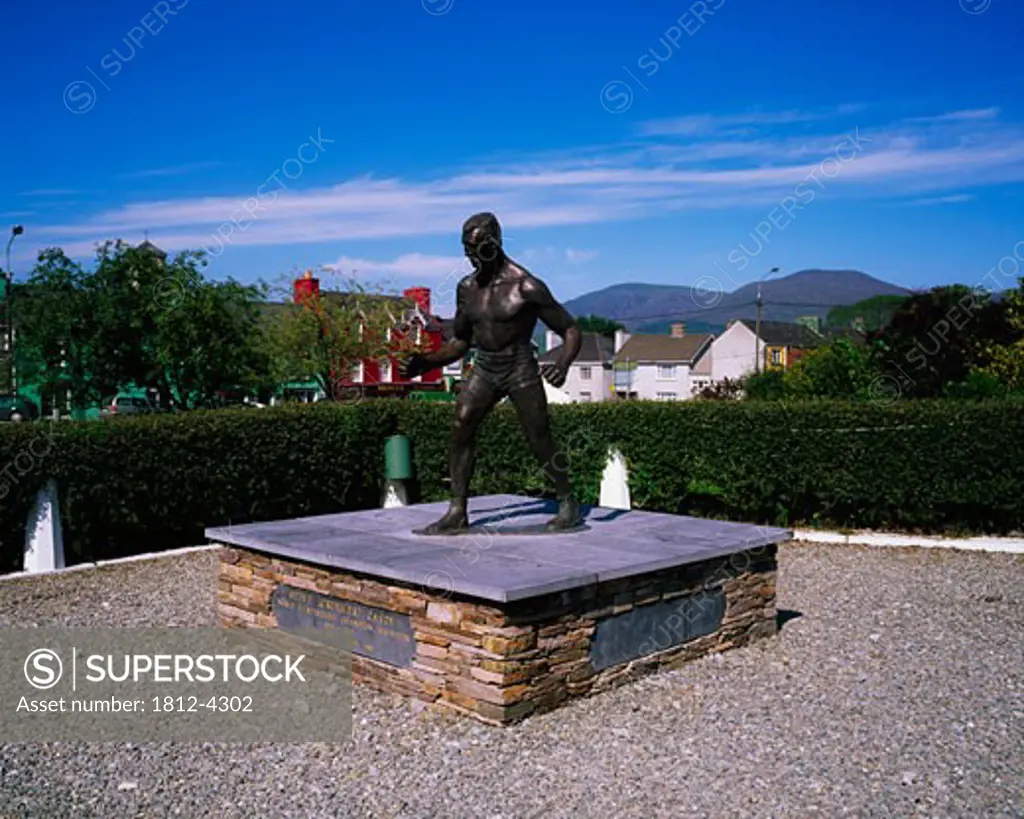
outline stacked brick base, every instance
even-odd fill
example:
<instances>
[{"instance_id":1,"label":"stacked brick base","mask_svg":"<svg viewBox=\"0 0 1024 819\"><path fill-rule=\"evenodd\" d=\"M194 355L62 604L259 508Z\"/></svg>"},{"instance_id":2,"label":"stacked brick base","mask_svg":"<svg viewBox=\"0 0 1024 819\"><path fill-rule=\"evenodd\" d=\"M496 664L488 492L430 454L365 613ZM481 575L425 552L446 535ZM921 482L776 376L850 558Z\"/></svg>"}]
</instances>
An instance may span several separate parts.
<instances>
[{"instance_id":1,"label":"stacked brick base","mask_svg":"<svg viewBox=\"0 0 1024 819\"><path fill-rule=\"evenodd\" d=\"M723 558L516 602L500 604L471 598L451 597L373 577L346 573L234 547L222 547L218 596L221 625L232 627L277 627L270 596L280 583L410 616L417 653L410 667L401 668L360 656L350 658L355 681L444 705L489 723L504 724L555 708L569 698L597 693L662 667L675 665L703 655L739 646L776 632L775 586L776 546L766 546ZM727 607L718 631L660 651L659 639L652 639L641 657L596 672L590 662L590 646L599 619L660 601L702 593L717 587L723 590Z\"/></svg>"}]
</instances>

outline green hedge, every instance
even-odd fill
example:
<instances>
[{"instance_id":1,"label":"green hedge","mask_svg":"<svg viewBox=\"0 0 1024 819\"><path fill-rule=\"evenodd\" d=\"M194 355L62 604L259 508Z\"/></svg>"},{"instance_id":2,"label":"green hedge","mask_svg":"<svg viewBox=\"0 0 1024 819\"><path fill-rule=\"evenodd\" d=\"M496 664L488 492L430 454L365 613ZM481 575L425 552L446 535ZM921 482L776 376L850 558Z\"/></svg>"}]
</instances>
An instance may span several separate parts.
<instances>
[{"instance_id":1,"label":"green hedge","mask_svg":"<svg viewBox=\"0 0 1024 819\"><path fill-rule=\"evenodd\" d=\"M582 500L595 503L607 446L619 446L630 461L634 506L647 509L786 525L821 525L925 531L1006 532L1022 528L1024 509L1024 403L1015 400L983 403L919 401L889 407L835 402L800 403L720 402L597 404L552 407L555 432L570 458ZM0 572L20 569L25 519L35 492L49 475L59 482L68 562L103 559L203 542L204 527L377 506L383 485L383 439L399 430L411 437L417 478L412 491L422 501L447 497L447 452L453 405L398 401L376 401L354 406L323 405L262 410L217 411L77 423L3 425L0 437ZM502 406L482 429L473 492L541 494L548 488L530 454L511 408Z\"/></svg>"}]
</instances>

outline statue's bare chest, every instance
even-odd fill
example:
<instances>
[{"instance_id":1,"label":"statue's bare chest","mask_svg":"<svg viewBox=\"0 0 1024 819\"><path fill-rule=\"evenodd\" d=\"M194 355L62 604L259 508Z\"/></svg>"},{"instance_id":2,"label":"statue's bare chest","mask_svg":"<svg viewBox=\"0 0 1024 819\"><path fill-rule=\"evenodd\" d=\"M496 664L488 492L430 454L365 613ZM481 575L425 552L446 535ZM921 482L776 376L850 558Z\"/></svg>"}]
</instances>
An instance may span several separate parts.
<instances>
[{"instance_id":1,"label":"statue's bare chest","mask_svg":"<svg viewBox=\"0 0 1024 819\"><path fill-rule=\"evenodd\" d=\"M466 309L472 323L509 322L522 312L527 303L522 294L519 281L497 283L481 287L477 286L472 288L467 295Z\"/></svg>"}]
</instances>

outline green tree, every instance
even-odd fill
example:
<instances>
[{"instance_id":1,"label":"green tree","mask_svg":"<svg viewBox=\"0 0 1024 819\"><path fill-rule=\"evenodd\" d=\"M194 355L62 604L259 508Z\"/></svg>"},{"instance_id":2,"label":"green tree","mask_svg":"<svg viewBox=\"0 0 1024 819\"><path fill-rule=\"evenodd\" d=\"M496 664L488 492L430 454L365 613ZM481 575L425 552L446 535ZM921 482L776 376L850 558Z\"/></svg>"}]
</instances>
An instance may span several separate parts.
<instances>
[{"instance_id":1,"label":"green tree","mask_svg":"<svg viewBox=\"0 0 1024 819\"><path fill-rule=\"evenodd\" d=\"M881 331L872 335L880 370L900 385L902 395L910 397L932 397L942 395L947 385L964 381L970 371L983 364L989 349L1012 342L1014 335L1003 304L991 301L988 294L960 285L935 288L910 298L897 309L888 325Z\"/></svg>"},{"instance_id":2,"label":"green tree","mask_svg":"<svg viewBox=\"0 0 1024 819\"><path fill-rule=\"evenodd\" d=\"M1010 336L1001 344L994 341L987 344L984 353L985 364L982 368L983 373L996 379L1008 390L1014 392L1024 392L1024 276L1019 280L1017 289L1007 291L1003 296L1003 306Z\"/></svg>"},{"instance_id":3,"label":"green tree","mask_svg":"<svg viewBox=\"0 0 1024 819\"><path fill-rule=\"evenodd\" d=\"M879 373L873 363L869 349L844 338L839 338L827 344L806 352L784 376L786 395L796 398L846 398L851 399L865 397L870 386Z\"/></svg>"},{"instance_id":4,"label":"green tree","mask_svg":"<svg viewBox=\"0 0 1024 819\"><path fill-rule=\"evenodd\" d=\"M108 242L99 248L94 270L86 271L57 248L44 250L15 303L20 358L24 357L25 378L56 394L67 388L76 406L94 404L128 386L157 388L165 401L173 396L183 407L209 405L216 392L257 381L269 366L256 312L265 290L260 286L244 286L234 282L211 282L203 279L203 254L185 251L169 261L146 249Z\"/></svg>"},{"instance_id":5,"label":"green tree","mask_svg":"<svg viewBox=\"0 0 1024 819\"><path fill-rule=\"evenodd\" d=\"M825 321L825 327L844 329L854 327L860 321L864 323L858 329L864 332L878 331L887 325L896 311L909 297L908 296L878 295L853 304L837 306L828 311Z\"/></svg>"},{"instance_id":6,"label":"green tree","mask_svg":"<svg viewBox=\"0 0 1024 819\"><path fill-rule=\"evenodd\" d=\"M743 380L744 393L749 400L778 400L788 397L785 373L782 369L772 369L747 375Z\"/></svg>"},{"instance_id":7,"label":"green tree","mask_svg":"<svg viewBox=\"0 0 1024 819\"><path fill-rule=\"evenodd\" d=\"M598 333L604 335L613 335L618 330L624 330L625 328L623 324L611 319L592 314L587 316L577 317L576 321L581 331Z\"/></svg>"},{"instance_id":8,"label":"green tree","mask_svg":"<svg viewBox=\"0 0 1024 819\"><path fill-rule=\"evenodd\" d=\"M720 381L710 384L702 389L695 397L702 400L735 400L744 397L744 383L743 379L733 379L725 378Z\"/></svg>"},{"instance_id":9,"label":"green tree","mask_svg":"<svg viewBox=\"0 0 1024 819\"><path fill-rule=\"evenodd\" d=\"M209 282L199 279L193 258L183 258L169 269L162 285L164 290L157 306L154 352L166 389L187 406L215 406L218 402L217 392L234 389L248 394L265 391L272 378L271 349L261 318L260 304L264 301L265 287L247 286L234 281Z\"/></svg>"},{"instance_id":10,"label":"green tree","mask_svg":"<svg viewBox=\"0 0 1024 819\"><path fill-rule=\"evenodd\" d=\"M328 292L299 300L291 299L270 319L276 376L280 382L299 380L315 380L322 391L333 400L342 398L349 392L343 383L362 359L404 355L418 347L412 329L399 326L405 311L412 305L411 301L376 290L350 279L344 292Z\"/></svg>"}]
</instances>

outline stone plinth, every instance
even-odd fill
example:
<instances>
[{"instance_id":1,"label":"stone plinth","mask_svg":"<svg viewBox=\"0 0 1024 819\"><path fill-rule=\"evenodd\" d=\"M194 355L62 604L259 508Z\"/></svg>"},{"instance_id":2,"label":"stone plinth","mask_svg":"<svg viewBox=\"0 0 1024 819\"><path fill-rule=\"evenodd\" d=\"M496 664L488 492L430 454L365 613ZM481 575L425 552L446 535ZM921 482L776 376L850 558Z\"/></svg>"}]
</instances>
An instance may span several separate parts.
<instances>
[{"instance_id":1,"label":"stone plinth","mask_svg":"<svg viewBox=\"0 0 1024 819\"><path fill-rule=\"evenodd\" d=\"M318 628L328 640L338 629L352 633L352 669L356 681L438 703L492 723L509 723L555 707L570 697L595 693L657 669L775 633L776 546L792 536L785 530L643 512L585 508L585 530L563 535L539 535L536 527L554 513L554 504L513 495L474 498L469 509L474 530L460 536L430 537L411 533L443 514L444 503L367 511L207 530L211 540L223 545L218 596L221 624L236 627Z\"/></svg>"}]
</instances>

